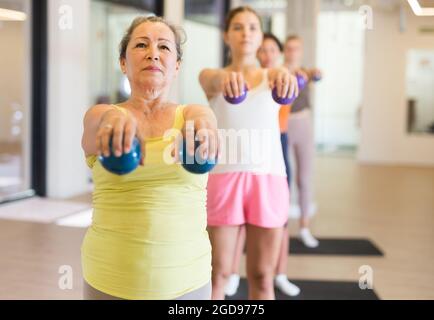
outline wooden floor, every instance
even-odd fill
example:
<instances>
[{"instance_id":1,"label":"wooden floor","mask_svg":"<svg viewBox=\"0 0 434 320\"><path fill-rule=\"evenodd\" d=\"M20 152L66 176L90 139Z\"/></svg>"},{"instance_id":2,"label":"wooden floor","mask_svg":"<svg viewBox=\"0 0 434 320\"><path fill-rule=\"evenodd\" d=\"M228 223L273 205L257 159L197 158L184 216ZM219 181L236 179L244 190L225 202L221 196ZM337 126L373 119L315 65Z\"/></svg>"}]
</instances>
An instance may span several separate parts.
<instances>
[{"instance_id":1,"label":"wooden floor","mask_svg":"<svg viewBox=\"0 0 434 320\"><path fill-rule=\"evenodd\" d=\"M315 234L324 237L366 237L374 241L385 253L385 257L376 258L350 257L310 257L290 256L288 273L291 278L307 279L359 280L358 271L361 265L370 265L374 272L374 288L381 299L434 299L434 169L369 166L358 165L350 158L321 158L317 160L316 197L319 207L318 213L314 221L313 228ZM294 235L296 222L289 227Z\"/></svg>"},{"instance_id":2,"label":"wooden floor","mask_svg":"<svg viewBox=\"0 0 434 320\"><path fill-rule=\"evenodd\" d=\"M290 256L288 274L292 279L347 280L358 281L360 276L358 272L360 265L370 265L374 272L374 289L381 299L434 299L434 168L418 168L362 166L350 158L330 158L320 157L316 163L316 202L319 209L312 228L316 235L322 237L362 237L372 239L384 252L386 256L371 258L362 257L312 256ZM80 246L85 229L61 227L50 224L41 224L0 220L0 299L81 299L81 287ZM61 290L57 284L60 278L59 269L62 265L72 266L74 286L72 290ZM297 221L291 221L290 229L293 234L297 231ZM89 194L76 198L77 201L90 200Z\"/></svg>"}]
</instances>

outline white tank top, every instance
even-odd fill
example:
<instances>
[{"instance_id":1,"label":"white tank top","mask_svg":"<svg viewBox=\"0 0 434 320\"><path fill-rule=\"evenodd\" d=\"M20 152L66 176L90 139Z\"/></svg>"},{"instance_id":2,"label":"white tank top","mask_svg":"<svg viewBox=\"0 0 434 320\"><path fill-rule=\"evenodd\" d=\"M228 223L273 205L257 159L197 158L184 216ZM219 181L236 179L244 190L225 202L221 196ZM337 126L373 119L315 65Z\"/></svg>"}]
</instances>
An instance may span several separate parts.
<instances>
[{"instance_id":1,"label":"white tank top","mask_svg":"<svg viewBox=\"0 0 434 320\"><path fill-rule=\"evenodd\" d=\"M271 91L268 85L268 75L267 70L264 70L263 79L260 85L254 88L248 92L247 97L241 104L235 105L229 104L224 98L222 93L212 98L209 102L218 120L218 126L221 137L221 158L211 174L218 174L236 172L249 172L257 174L268 174L282 176L286 177L284 161L281 144L278 117L280 105L275 102L272 97Z\"/></svg>"}]
</instances>

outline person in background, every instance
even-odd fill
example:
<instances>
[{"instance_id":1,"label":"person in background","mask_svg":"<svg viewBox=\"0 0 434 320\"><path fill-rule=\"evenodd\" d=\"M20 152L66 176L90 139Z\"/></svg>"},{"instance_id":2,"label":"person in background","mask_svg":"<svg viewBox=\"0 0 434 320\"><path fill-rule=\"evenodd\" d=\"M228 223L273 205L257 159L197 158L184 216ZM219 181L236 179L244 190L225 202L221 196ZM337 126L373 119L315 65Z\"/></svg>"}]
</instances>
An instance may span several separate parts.
<instances>
[{"instance_id":1,"label":"person in background","mask_svg":"<svg viewBox=\"0 0 434 320\"><path fill-rule=\"evenodd\" d=\"M287 270L289 247L289 232L286 224L283 229L283 233L279 259L276 270L274 281L275 286L282 292L289 296L296 296L300 293L300 289L289 281L286 274ZM276 36L270 33L265 33L262 44L258 51L257 57L262 68L272 68L277 67L282 63L281 59L283 50L283 46ZM245 228L243 225L239 231L232 273L225 288L225 295L230 296L235 295L238 289L240 280L239 267L241 258L245 245ZM287 133L288 123L288 118L291 106L285 105L280 107L279 116L279 125L281 133L281 141L287 176L288 186L290 186L291 174L288 153L288 137Z\"/></svg>"},{"instance_id":2,"label":"person in background","mask_svg":"<svg viewBox=\"0 0 434 320\"><path fill-rule=\"evenodd\" d=\"M244 132L260 134L251 134L248 141L242 140L236 146L237 161L233 163L218 163L210 175L208 183L208 228L213 250L213 299L224 299L226 283L231 273L240 226L245 225L246 230L248 293L248 299L275 299L273 281L280 250L282 230L288 219L289 203L289 193L277 119L280 107L272 98L272 89L276 89L278 97L298 96L298 89L296 77L282 66L268 69L258 67L256 55L263 39L261 20L257 12L249 7L239 7L230 11L226 19L224 39L230 50L231 63L223 69L206 69L201 72L199 80L212 108L216 115L220 130L227 132ZM245 100L237 105L230 104L224 97L239 97L247 88L248 92ZM254 160L250 158L253 150L260 151ZM243 157L250 161L243 162Z\"/></svg>"},{"instance_id":3,"label":"person in background","mask_svg":"<svg viewBox=\"0 0 434 320\"><path fill-rule=\"evenodd\" d=\"M295 175L298 194L298 202L300 209L300 228L299 237L306 247L313 248L317 247L319 244L318 240L312 235L309 228L310 214L314 211L313 198L313 177L314 145L314 138L309 85L306 85L292 105L291 112L288 123L288 133L290 149L293 153L295 161ZM320 70L316 69L306 69L302 67L303 53L303 41L298 35L291 35L286 38L284 49L284 64L290 71L303 75L308 82L319 80L322 76Z\"/></svg>"}]
</instances>

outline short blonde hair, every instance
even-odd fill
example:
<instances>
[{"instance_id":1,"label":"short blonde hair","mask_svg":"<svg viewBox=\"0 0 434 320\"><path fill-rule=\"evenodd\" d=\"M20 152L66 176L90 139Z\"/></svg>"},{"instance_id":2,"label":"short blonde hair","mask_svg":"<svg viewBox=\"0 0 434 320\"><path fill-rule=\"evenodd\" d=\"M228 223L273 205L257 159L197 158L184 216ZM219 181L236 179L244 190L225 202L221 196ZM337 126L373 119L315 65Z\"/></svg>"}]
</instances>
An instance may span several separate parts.
<instances>
[{"instance_id":1,"label":"short blonde hair","mask_svg":"<svg viewBox=\"0 0 434 320\"><path fill-rule=\"evenodd\" d=\"M183 53L182 46L186 40L186 36L184 30L180 27L178 27L168 22L161 17L155 16L139 16L134 19L131 24L126 31L119 45L119 59L123 59L126 57L126 53L127 47L131 39L131 35L137 27L143 23L149 22L154 23L162 23L168 26L173 33L175 37L175 42L177 54L177 61L182 60Z\"/></svg>"}]
</instances>

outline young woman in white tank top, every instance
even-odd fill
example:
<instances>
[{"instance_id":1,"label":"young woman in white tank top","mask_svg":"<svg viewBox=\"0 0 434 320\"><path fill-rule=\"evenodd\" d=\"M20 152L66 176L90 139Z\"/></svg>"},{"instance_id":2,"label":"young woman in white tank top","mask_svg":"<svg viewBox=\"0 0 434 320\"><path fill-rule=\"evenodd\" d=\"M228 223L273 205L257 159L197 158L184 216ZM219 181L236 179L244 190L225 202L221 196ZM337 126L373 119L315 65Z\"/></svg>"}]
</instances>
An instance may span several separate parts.
<instances>
[{"instance_id":1,"label":"young woman in white tank top","mask_svg":"<svg viewBox=\"0 0 434 320\"><path fill-rule=\"evenodd\" d=\"M274 299L273 277L278 257L283 228L288 218L289 193L281 147L278 120L280 105L273 100L271 88L276 88L279 97L289 97L298 93L297 80L286 68L262 69L257 66L256 53L262 42L261 22L257 13L249 7L239 7L231 11L228 15L225 28L224 39L230 49L232 61L226 68L214 70L208 69L202 71L200 75L201 84L217 117L222 140L221 152L218 164L210 175L208 185L208 227L213 250L213 295L213 299L224 299L224 288L231 271L238 233L240 226L246 225L247 235L247 275L249 283L249 299ZM225 100L224 96L239 97L246 85L248 90L247 97L241 104L233 105Z\"/></svg>"}]
</instances>

